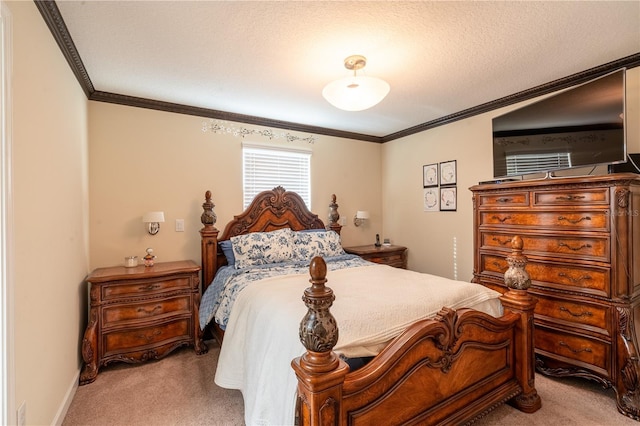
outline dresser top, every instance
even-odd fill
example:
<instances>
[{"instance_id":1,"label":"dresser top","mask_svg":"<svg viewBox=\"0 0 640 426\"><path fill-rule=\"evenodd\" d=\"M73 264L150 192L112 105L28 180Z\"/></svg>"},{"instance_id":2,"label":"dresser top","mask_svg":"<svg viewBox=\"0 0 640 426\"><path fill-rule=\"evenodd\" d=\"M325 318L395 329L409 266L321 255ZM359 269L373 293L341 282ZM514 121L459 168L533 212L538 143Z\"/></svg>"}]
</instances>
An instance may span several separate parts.
<instances>
[{"instance_id":1,"label":"dresser top","mask_svg":"<svg viewBox=\"0 0 640 426\"><path fill-rule=\"evenodd\" d=\"M560 186L577 186L581 185L585 186L606 185L620 184L627 185L640 185L640 174L630 173L615 173L611 174L596 176L574 176L547 178L518 180L499 183L478 184L468 188L472 191L478 191L508 189L523 189L530 188L535 189L541 187L547 189Z\"/></svg>"},{"instance_id":2,"label":"dresser top","mask_svg":"<svg viewBox=\"0 0 640 426\"><path fill-rule=\"evenodd\" d=\"M108 281L146 278L160 276L164 276L176 273L188 273L197 272L201 269L193 260L183 260L182 261L162 262L155 263L153 267L147 267L143 265L139 265L135 267L115 266L111 267L97 268L87 277L86 281L96 283Z\"/></svg>"}]
</instances>

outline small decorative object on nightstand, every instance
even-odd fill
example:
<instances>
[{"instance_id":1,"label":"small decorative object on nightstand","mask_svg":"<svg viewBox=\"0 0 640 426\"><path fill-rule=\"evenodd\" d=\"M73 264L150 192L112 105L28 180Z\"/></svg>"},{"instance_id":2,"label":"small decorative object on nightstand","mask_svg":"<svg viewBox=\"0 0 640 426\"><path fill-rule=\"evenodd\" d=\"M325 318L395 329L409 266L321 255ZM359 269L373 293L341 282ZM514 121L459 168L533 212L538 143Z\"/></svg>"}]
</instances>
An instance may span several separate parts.
<instances>
[{"instance_id":1,"label":"small decorative object on nightstand","mask_svg":"<svg viewBox=\"0 0 640 426\"><path fill-rule=\"evenodd\" d=\"M88 323L82 343L82 354L85 365L80 377L80 385L92 383L96 378L99 368L115 361L135 363L162 358L176 348L187 345L194 346L196 354L202 354L207 352L199 325L200 282L199 277L200 266L190 261L162 262L156 263L152 268L144 266L130 267L121 266L95 269L86 279L90 286L90 309Z\"/></svg>"},{"instance_id":2,"label":"small decorative object on nightstand","mask_svg":"<svg viewBox=\"0 0 640 426\"><path fill-rule=\"evenodd\" d=\"M358 255L364 259L372 262L389 265L395 267L407 269L407 248L402 246L390 245L383 245L379 247L373 245L369 245L350 247L344 247L345 252Z\"/></svg>"},{"instance_id":3,"label":"small decorative object on nightstand","mask_svg":"<svg viewBox=\"0 0 640 426\"><path fill-rule=\"evenodd\" d=\"M152 254L154 253L152 248L147 248L146 251L147 254L144 257L144 264L146 267L150 267L154 265L155 260L156 256Z\"/></svg>"}]
</instances>

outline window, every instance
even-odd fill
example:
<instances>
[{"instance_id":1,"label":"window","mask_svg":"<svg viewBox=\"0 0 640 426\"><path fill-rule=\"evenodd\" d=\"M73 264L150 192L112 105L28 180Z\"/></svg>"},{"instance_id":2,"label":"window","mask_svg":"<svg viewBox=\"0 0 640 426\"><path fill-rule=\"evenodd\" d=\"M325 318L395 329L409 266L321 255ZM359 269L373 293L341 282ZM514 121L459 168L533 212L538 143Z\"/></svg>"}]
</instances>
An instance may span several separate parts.
<instances>
[{"instance_id":1,"label":"window","mask_svg":"<svg viewBox=\"0 0 640 426\"><path fill-rule=\"evenodd\" d=\"M310 164L311 152L305 150L246 144L243 145L243 204L245 209L257 194L265 190L271 190L277 186L281 186L300 195L309 209L311 209L310 184Z\"/></svg>"}]
</instances>

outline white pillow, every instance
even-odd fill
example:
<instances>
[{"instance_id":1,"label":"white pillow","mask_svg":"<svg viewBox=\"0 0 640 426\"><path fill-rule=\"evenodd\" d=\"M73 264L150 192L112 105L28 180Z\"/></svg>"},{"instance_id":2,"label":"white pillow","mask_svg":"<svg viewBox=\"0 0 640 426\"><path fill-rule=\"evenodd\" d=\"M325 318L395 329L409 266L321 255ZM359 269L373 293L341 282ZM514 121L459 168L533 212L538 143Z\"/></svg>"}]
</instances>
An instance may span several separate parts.
<instances>
[{"instance_id":1,"label":"white pillow","mask_svg":"<svg viewBox=\"0 0 640 426\"><path fill-rule=\"evenodd\" d=\"M293 231L287 228L269 232L260 232L241 235L229 238L231 239L235 261L235 268L239 269L247 267L288 261L293 260Z\"/></svg>"},{"instance_id":2,"label":"white pillow","mask_svg":"<svg viewBox=\"0 0 640 426\"><path fill-rule=\"evenodd\" d=\"M334 231L323 231L321 232L295 232L293 240L294 242L294 257L298 260L310 260L316 256L328 257L335 256L344 255L345 253L342 247L339 234Z\"/></svg>"}]
</instances>

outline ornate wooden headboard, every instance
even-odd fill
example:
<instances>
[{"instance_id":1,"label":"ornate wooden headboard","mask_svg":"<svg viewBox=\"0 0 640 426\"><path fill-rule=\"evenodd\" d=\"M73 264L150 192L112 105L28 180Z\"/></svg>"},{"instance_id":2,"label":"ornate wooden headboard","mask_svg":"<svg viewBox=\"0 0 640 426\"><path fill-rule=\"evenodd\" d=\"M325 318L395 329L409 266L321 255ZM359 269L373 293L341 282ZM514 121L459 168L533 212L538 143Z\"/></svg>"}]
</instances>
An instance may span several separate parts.
<instances>
[{"instance_id":1,"label":"ornate wooden headboard","mask_svg":"<svg viewBox=\"0 0 640 426\"><path fill-rule=\"evenodd\" d=\"M234 236L257 232L266 232L284 228L290 228L294 230L315 229L326 228L340 233L339 215L337 211L336 197L333 193L329 209L329 223L327 227L317 215L310 212L301 197L295 192L286 191L283 187L279 186L271 190L264 191L258 194L244 212L234 217L226 226L220 238L218 238L219 231L215 228L216 216L213 210L215 206L211 199L211 191L206 191L201 220L204 226L200 231L201 235L202 276L203 292L208 287L216 273L218 268L226 264L226 259L217 242L227 240Z\"/></svg>"}]
</instances>

